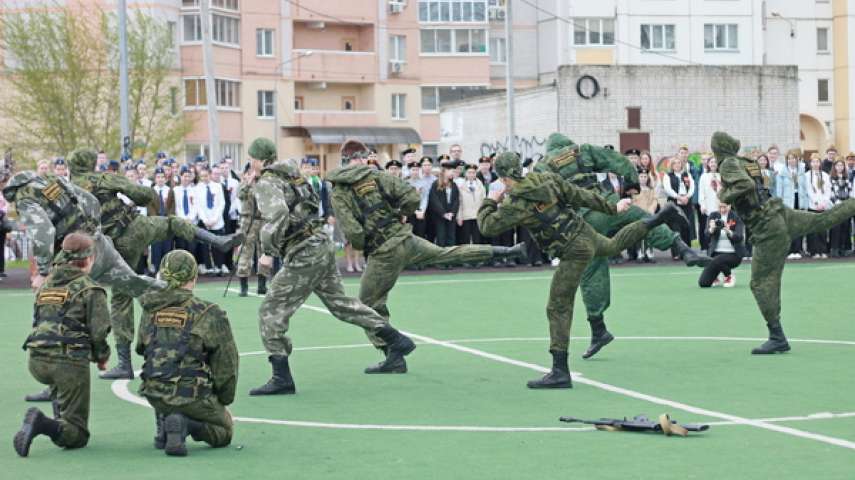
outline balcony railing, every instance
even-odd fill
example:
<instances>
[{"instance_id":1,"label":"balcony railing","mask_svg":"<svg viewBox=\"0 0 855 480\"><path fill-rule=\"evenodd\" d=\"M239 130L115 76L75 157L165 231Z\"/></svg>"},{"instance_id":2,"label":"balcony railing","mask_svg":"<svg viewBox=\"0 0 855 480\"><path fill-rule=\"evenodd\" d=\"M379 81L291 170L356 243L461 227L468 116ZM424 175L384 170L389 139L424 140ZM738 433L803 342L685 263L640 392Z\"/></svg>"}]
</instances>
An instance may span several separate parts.
<instances>
[{"instance_id":1,"label":"balcony railing","mask_svg":"<svg viewBox=\"0 0 855 480\"><path fill-rule=\"evenodd\" d=\"M299 57L292 63L291 72L296 81L306 81L313 82L322 81L356 83L372 83L378 80L377 56L375 52L334 51L326 50L301 50L295 49L293 54L298 55L311 51L311 54Z\"/></svg>"},{"instance_id":2,"label":"balcony railing","mask_svg":"<svg viewBox=\"0 0 855 480\"><path fill-rule=\"evenodd\" d=\"M307 127L316 127L320 126L329 127L351 127L358 126L363 127L378 126L377 114L376 111L344 110L340 111L322 110L296 110L294 113L294 121L296 126Z\"/></svg>"}]
</instances>

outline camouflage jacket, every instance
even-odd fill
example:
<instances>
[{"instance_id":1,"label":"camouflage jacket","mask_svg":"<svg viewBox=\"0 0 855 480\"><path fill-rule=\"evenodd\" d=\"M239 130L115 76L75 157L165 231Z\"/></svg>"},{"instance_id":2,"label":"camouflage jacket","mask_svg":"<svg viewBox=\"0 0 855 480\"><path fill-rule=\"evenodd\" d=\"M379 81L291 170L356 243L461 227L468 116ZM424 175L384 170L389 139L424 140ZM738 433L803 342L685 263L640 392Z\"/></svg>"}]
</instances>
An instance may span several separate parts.
<instances>
[{"instance_id":1,"label":"camouflage jacket","mask_svg":"<svg viewBox=\"0 0 855 480\"><path fill-rule=\"evenodd\" d=\"M637 169L628 159L616 151L587 144L579 146L572 145L548 152L545 158L535 166L535 171L556 173L579 187L600 191L600 184L597 178L596 173L613 173L623 178L627 189L639 189Z\"/></svg>"},{"instance_id":2,"label":"camouflage jacket","mask_svg":"<svg viewBox=\"0 0 855 480\"><path fill-rule=\"evenodd\" d=\"M258 210L254 195L255 183L250 184L242 183L239 188L238 193L238 198L240 201L240 230L248 236L250 224L255 231L259 228L262 222L260 214Z\"/></svg>"},{"instance_id":3,"label":"camouflage jacket","mask_svg":"<svg viewBox=\"0 0 855 480\"><path fill-rule=\"evenodd\" d=\"M168 289L146 294L138 298L144 310L138 334L136 352L145 357L140 393L145 396L159 398L168 404L177 405L192 403L196 399L214 395L223 406L233 403L238 377L239 356L226 313L213 303L198 299L191 291L182 289Z\"/></svg>"},{"instance_id":4,"label":"camouflage jacket","mask_svg":"<svg viewBox=\"0 0 855 480\"><path fill-rule=\"evenodd\" d=\"M580 231L584 223L574 210L585 207L611 215L616 214L616 207L601 195L578 187L554 173L533 173L518 182L500 204L489 198L485 199L478 212L477 221L481 233L489 237L494 237L503 232L518 226L526 227L541 248L554 256L558 256Z\"/></svg>"},{"instance_id":5,"label":"camouflage jacket","mask_svg":"<svg viewBox=\"0 0 855 480\"><path fill-rule=\"evenodd\" d=\"M96 284L78 267L68 264L60 264L55 266L43 285L35 295L33 330L25 343L24 347L41 355L86 359L96 362L105 361L109 358L110 349L105 340L110 331L110 314L105 290Z\"/></svg>"},{"instance_id":6,"label":"camouflage jacket","mask_svg":"<svg viewBox=\"0 0 855 480\"><path fill-rule=\"evenodd\" d=\"M51 175L39 176L33 171L17 173L7 184L3 191L4 197L10 202L15 202L20 221L25 227L32 243L33 253L39 274L45 276L49 273L55 250L67 234L80 230L93 235L99 231L100 206L96 198L63 178Z\"/></svg>"},{"instance_id":7,"label":"camouflage jacket","mask_svg":"<svg viewBox=\"0 0 855 480\"><path fill-rule=\"evenodd\" d=\"M255 202L261 217L260 241L262 250L266 255L289 258L303 246L310 243L317 244L330 241L321 227L323 222L318 215L319 198L302 176L297 168L288 161L281 160L265 167L254 188Z\"/></svg>"},{"instance_id":8,"label":"camouflage jacket","mask_svg":"<svg viewBox=\"0 0 855 480\"><path fill-rule=\"evenodd\" d=\"M101 219L102 231L112 238L120 237L126 228L138 214L134 206L125 204L116 194L122 194L131 200L136 206L147 206L156 200L155 193L152 188L135 184L123 176L112 174L91 172L71 176L75 184L94 195L99 201L101 205Z\"/></svg>"},{"instance_id":9,"label":"camouflage jacket","mask_svg":"<svg viewBox=\"0 0 855 480\"><path fill-rule=\"evenodd\" d=\"M365 165L354 164L334 170L327 175L327 180L333 183L332 206L336 213L336 220L348 240L355 249L364 251L368 254L392 248L412 235L412 225L402 223L402 218L411 215L419 208L420 196L417 190L406 182L398 178L375 170Z\"/></svg>"}]
</instances>

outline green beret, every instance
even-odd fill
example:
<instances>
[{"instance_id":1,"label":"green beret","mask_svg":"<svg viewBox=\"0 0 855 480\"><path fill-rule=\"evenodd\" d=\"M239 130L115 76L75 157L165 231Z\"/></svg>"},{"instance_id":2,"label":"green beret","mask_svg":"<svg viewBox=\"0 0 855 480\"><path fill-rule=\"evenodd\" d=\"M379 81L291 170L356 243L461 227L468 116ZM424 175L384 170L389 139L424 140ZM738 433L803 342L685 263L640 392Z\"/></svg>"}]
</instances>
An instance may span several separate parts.
<instances>
[{"instance_id":1,"label":"green beret","mask_svg":"<svg viewBox=\"0 0 855 480\"><path fill-rule=\"evenodd\" d=\"M160 279L166 282L171 289L178 288L195 279L197 275L197 263L194 257L190 252L180 249L170 251L164 256L160 265L159 275Z\"/></svg>"},{"instance_id":2,"label":"green beret","mask_svg":"<svg viewBox=\"0 0 855 480\"><path fill-rule=\"evenodd\" d=\"M97 155L95 151L90 149L78 149L73 152L67 162L72 175L77 175L94 172L97 161Z\"/></svg>"},{"instance_id":3,"label":"green beret","mask_svg":"<svg viewBox=\"0 0 855 480\"><path fill-rule=\"evenodd\" d=\"M273 162L277 158L276 148L273 142L266 138L261 137L254 140L250 146L248 153L254 159L264 162L265 164Z\"/></svg>"},{"instance_id":4,"label":"green beret","mask_svg":"<svg viewBox=\"0 0 855 480\"><path fill-rule=\"evenodd\" d=\"M714 153L718 159L730 156L735 156L738 154L740 147L740 142L726 133L724 132L718 131L713 134L711 142L711 146Z\"/></svg>"},{"instance_id":5,"label":"green beret","mask_svg":"<svg viewBox=\"0 0 855 480\"><path fill-rule=\"evenodd\" d=\"M511 152L504 152L497 157L494 163L494 165L496 172L499 177L508 177L519 180L523 178L523 170L518 154Z\"/></svg>"},{"instance_id":6,"label":"green beret","mask_svg":"<svg viewBox=\"0 0 855 480\"><path fill-rule=\"evenodd\" d=\"M549 135L546 145L546 153L551 152L555 150L574 145L573 141L566 136L560 133L555 132Z\"/></svg>"}]
</instances>

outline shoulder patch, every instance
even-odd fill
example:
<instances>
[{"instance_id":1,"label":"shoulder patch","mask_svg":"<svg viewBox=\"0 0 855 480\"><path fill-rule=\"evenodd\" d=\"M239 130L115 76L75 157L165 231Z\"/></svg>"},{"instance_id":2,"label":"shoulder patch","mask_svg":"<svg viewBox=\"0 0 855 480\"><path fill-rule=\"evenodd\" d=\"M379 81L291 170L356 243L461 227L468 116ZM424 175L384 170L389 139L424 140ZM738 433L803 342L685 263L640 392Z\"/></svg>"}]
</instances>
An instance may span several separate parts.
<instances>
[{"instance_id":1,"label":"shoulder patch","mask_svg":"<svg viewBox=\"0 0 855 480\"><path fill-rule=\"evenodd\" d=\"M189 317L189 315L185 308L177 307L169 307L159 311L155 315L153 322L157 327L178 328L183 328Z\"/></svg>"},{"instance_id":2,"label":"shoulder patch","mask_svg":"<svg viewBox=\"0 0 855 480\"><path fill-rule=\"evenodd\" d=\"M547 210L556 205L557 201L554 201L550 202L545 202L539 203L535 205L535 209L540 213L542 213Z\"/></svg>"},{"instance_id":3,"label":"shoulder patch","mask_svg":"<svg viewBox=\"0 0 855 480\"><path fill-rule=\"evenodd\" d=\"M66 303L69 296L69 292L67 288L44 288L39 292L36 304L39 305L60 305Z\"/></svg>"},{"instance_id":4,"label":"shoulder patch","mask_svg":"<svg viewBox=\"0 0 855 480\"><path fill-rule=\"evenodd\" d=\"M305 180L301 175L300 177L292 178L290 181L291 184L297 186L301 185L307 182Z\"/></svg>"},{"instance_id":5,"label":"shoulder patch","mask_svg":"<svg viewBox=\"0 0 855 480\"><path fill-rule=\"evenodd\" d=\"M551 160L551 162L554 166L559 168L571 163L575 161L576 157L572 152L567 152L563 154L556 157Z\"/></svg>"},{"instance_id":6,"label":"shoulder patch","mask_svg":"<svg viewBox=\"0 0 855 480\"><path fill-rule=\"evenodd\" d=\"M48 184L49 185L42 190L43 195L51 202L55 202L59 198L62 193L62 188L59 184L58 181L54 180Z\"/></svg>"},{"instance_id":7,"label":"shoulder patch","mask_svg":"<svg viewBox=\"0 0 855 480\"><path fill-rule=\"evenodd\" d=\"M745 167L746 170L748 174L752 177L759 177L761 176L761 172L759 167L756 163L750 162L746 162Z\"/></svg>"},{"instance_id":8,"label":"shoulder patch","mask_svg":"<svg viewBox=\"0 0 855 480\"><path fill-rule=\"evenodd\" d=\"M376 191L377 187L376 182L372 179L368 179L354 185L354 189L357 195L364 196L371 192Z\"/></svg>"}]
</instances>

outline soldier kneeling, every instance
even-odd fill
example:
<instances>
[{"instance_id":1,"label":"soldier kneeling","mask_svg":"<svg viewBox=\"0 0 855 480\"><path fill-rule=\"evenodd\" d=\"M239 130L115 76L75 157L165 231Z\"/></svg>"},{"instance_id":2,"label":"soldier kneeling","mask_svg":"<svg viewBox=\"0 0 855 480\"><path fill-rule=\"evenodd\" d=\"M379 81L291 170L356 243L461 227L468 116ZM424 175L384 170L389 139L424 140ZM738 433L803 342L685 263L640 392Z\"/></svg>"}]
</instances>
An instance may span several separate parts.
<instances>
[{"instance_id":1,"label":"soldier kneeling","mask_svg":"<svg viewBox=\"0 0 855 480\"><path fill-rule=\"evenodd\" d=\"M23 347L30 352L29 369L35 380L49 386L53 394L55 419L50 418L37 408L31 408L27 411L21 430L14 436L14 448L20 456L27 457L32 441L37 435L48 435L57 446L71 449L85 447L89 438L88 424L90 392L89 362L96 362L103 371L111 351L105 340L110 330L110 316L105 290L94 283L89 276L95 259L93 238L83 233L71 233L63 239L61 250L55 258L49 275L36 293L33 328Z\"/></svg>"},{"instance_id":2,"label":"soldier kneeling","mask_svg":"<svg viewBox=\"0 0 855 480\"><path fill-rule=\"evenodd\" d=\"M189 434L195 441L203 441L216 448L230 445L233 431L233 420L225 407L233 402L238 375L238 354L226 313L214 304L196 298L192 291L196 283L198 266L192 254L184 250L172 250L161 261L159 277L169 285L166 290L146 294L138 299L144 310L135 351L144 357L140 394L146 397L155 410L157 431L154 441L155 448L164 449L167 455L184 456L188 453L184 442Z\"/></svg>"}]
</instances>

